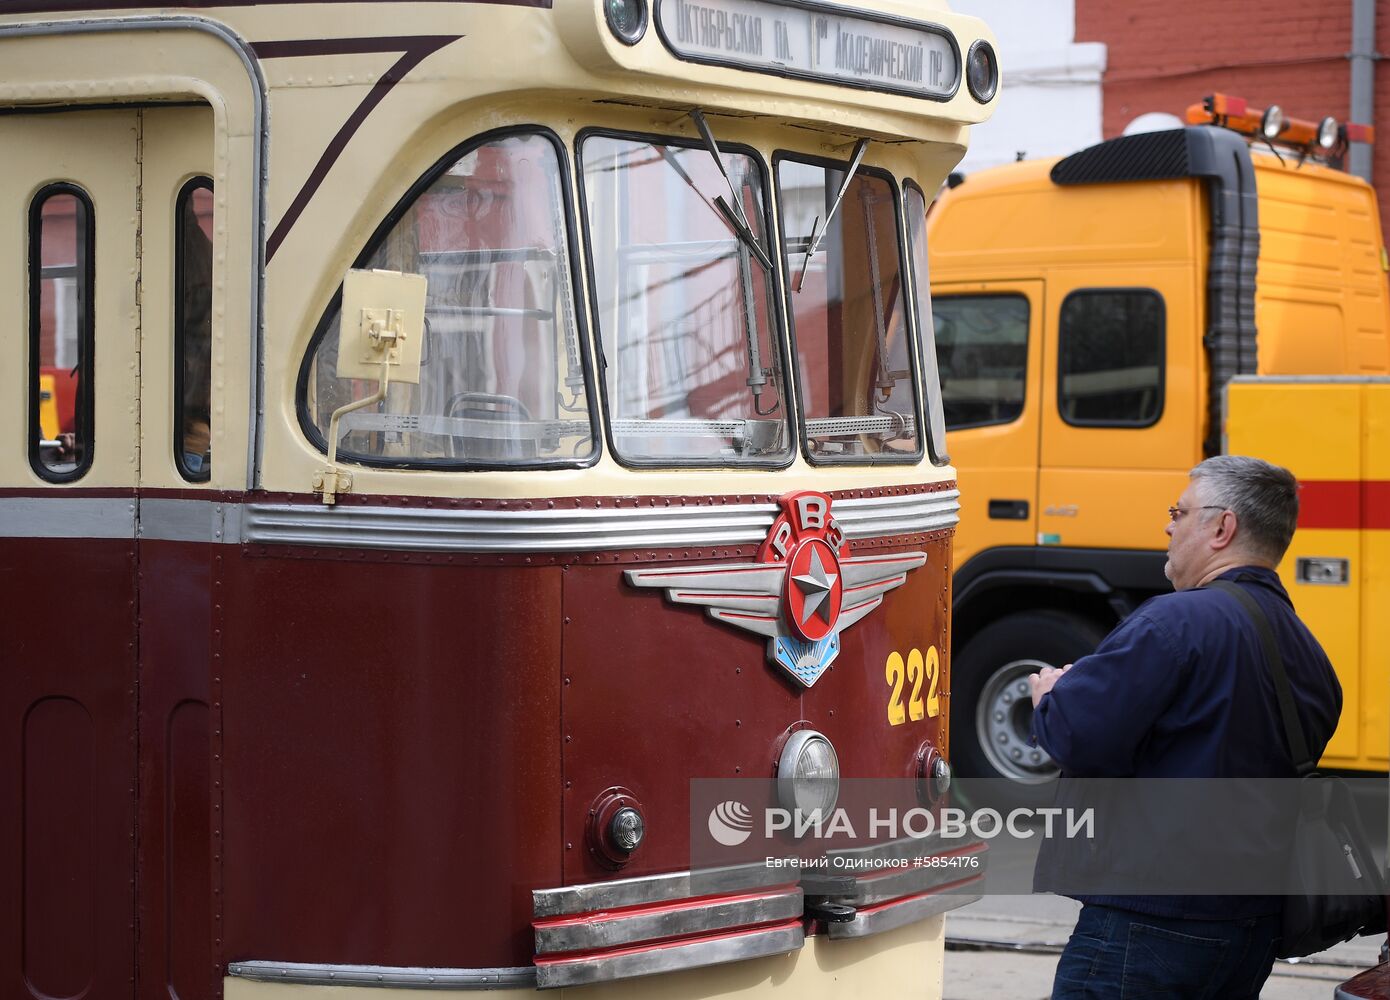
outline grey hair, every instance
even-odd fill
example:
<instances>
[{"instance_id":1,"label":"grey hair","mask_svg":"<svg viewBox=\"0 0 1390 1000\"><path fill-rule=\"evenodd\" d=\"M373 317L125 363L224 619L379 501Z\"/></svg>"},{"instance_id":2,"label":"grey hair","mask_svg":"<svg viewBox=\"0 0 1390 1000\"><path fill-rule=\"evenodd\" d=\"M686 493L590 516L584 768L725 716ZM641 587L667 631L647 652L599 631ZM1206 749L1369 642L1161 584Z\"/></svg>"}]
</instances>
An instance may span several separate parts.
<instances>
[{"instance_id":1,"label":"grey hair","mask_svg":"<svg viewBox=\"0 0 1390 1000\"><path fill-rule=\"evenodd\" d=\"M1250 553L1264 556L1277 565L1291 542L1298 521L1299 505L1297 480L1289 470L1254 457L1233 455L1222 455L1206 459L1190 471L1190 479L1203 483L1201 494L1204 504L1218 505L1234 512Z\"/></svg>"}]
</instances>

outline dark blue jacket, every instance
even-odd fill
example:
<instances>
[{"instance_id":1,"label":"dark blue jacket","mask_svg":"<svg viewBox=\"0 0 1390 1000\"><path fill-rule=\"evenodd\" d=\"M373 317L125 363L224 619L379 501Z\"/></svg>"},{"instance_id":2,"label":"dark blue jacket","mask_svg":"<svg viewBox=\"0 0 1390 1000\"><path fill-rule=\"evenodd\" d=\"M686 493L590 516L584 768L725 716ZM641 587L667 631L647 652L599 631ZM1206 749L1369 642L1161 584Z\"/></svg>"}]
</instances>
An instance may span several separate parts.
<instances>
[{"instance_id":1,"label":"dark blue jacket","mask_svg":"<svg viewBox=\"0 0 1390 1000\"><path fill-rule=\"evenodd\" d=\"M1041 700L1032 718L1035 740L1060 766L1066 778L1293 778L1295 771L1280 718L1273 680L1254 624L1234 597L1216 590L1194 589L1152 598L1110 633L1093 654L1079 659ZM1313 757L1320 757L1337 724L1342 704L1341 688L1325 652L1297 616L1275 571L1245 566L1221 575L1246 587L1269 617ZM1277 911L1277 900L1254 897L1076 897L1084 900L1167 916L1211 919Z\"/></svg>"}]
</instances>

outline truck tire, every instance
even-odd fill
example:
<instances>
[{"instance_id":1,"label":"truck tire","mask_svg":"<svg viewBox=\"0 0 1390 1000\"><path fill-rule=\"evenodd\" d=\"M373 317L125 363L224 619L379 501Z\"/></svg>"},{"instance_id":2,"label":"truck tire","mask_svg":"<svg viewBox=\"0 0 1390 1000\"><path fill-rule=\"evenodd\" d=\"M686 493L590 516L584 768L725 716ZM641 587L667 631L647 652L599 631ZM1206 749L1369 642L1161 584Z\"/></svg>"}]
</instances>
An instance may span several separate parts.
<instances>
[{"instance_id":1,"label":"truck tire","mask_svg":"<svg viewBox=\"0 0 1390 1000\"><path fill-rule=\"evenodd\" d=\"M1089 619L1062 611L1038 610L1011 614L980 629L953 660L950 745L955 771L963 779L961 791L978 804L1009 806L1039 806L1052 802L1058 769L1045 752L1030 743L1032 707L1027 677L1045 666L1061 667L1094 650L1106 633L1106 628ZM982 785L969 779L988 779Z\"/></svg>"}]
</instances>

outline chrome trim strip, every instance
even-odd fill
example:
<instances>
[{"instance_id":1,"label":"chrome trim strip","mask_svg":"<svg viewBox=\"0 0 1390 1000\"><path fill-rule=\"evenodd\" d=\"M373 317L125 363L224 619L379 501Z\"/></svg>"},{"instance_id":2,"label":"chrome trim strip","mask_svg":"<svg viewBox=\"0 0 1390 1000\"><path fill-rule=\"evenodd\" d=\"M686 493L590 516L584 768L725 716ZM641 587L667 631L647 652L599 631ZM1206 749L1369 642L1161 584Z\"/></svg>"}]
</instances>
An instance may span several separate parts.
<instances>
[{"instance_id":1,"label":"chrome trim strip","mask_svg":"<svg viewBox=\"0 0 1390 1000\"><path fill-rule=\"evenodd\" d=\"M849 922L827 924L828 934L831 940L866 937L889 931L948 911L982 899L981 893L965 895L942 893L910 898L897 903L885 904L870 911L861 911Z\"/></svg>"},{"instance_id":2,"label":"chrome trim strip","mask_svg":"<svg viewBox=\"0 0 1390 1000\"><path fill-rule=\"evenodd\" d=\"M139 534L142 539L210 543L236 543L236 537L228 538L225 523L227 507L239 508L239 505L230 505L209 501L174 500L170 499L140 499L138 515ZM239 523L232 535L239 534Z\"/></svg>"},{"instance_id":3,"label":"chrome trim strip","mask_svg":"<svg viewBox=\"0 0 1390 1000\"><path fill-rule=\"evenodd\" d=\"M772 504L611 509L502 511L213 502L208 500L151 498L139 500L142 537L181 541L322 546L366 549L453 552L551 552L756 545L765 539L779 510ZM134 537L134 499L105 497L62 497L56 490L53 497L0 498L0 537ZM951 529L960 519L957 489L905 496L838 500L832 509L850 539L861 539Z\"/></svg>"},{"instance_id":4,"label":"chrome trim strip","mask_svg":"<svg viewBox=\"0 0 1390 1000\"><path fill-rule=\"evenodd\" d=\"M252 139L253 175L253 195L251 207L252 255L250 347L250 412L252 423L248 436L247 489L257 486L263 431L263 342L265 247L264 223L267 199L269 117L266 83L258 60L249 44L227 25L205 17L182 15L137 15L106 19L77 19L0 25L0 38L94 33L99 32L193 30L210 34L227 44L239 57L251 84L252 116L256 126ZM230 339L235 336L229 329L223 335Z\"/></svg>"},{"instance_id":5,"label":"chrome trim strip","mask_svg":"<svg viewBox=\"0 0 1390 1000\"><path fill-rule=\"evenodd\" d=\"M535 926L535 945L537 954L601 949L664 938L688 936L797 918L803 914L803 897L800 888L775 895L740 899L713 899L677 909L562 918L557 924Z\"/></svg>"},{"instance_id":6,"label":"chrome trim strip","mask_svg":"<svg viewBox=\"0 0 1390 1000\"><path fill-rule=\"evenodd\" d=\"M567 987L701 967L781 954L797 950L804 945L804 932L800 925L768 929L710 940L653 947L635 952L607 957L602 956L571 960L548 960L537 965L537 985L541 988Z\"/></svg>"},{"instance_id":7,"label":"chrome trim strip","mask_svg":"<svg viewBox=\"0 0 1390 1000\"><path fill-rule=\"evenodd\" d=\"M303 985L402 987L416 989L449 989L480 990L534 988L536 984L536 969L529 967L467 969L293 963L255 960L229 963L227 969L228 976L256 981Z\"/></svg>"},{"instance_id":8,"label":"chrome trim strip","mask_svg":"<svg viewBox=\"0 0 1390 1000\"><path fill-rule=\"evenodd\" d=\"M761 863L695 871L688 871L533 891L533 915L538 919L707 896L748 892L793 881L786 873Z\"/></svg>"},{"instance_id":9,"label":"chrome trim strip","mask_svg":"<svg viewBox=\"0 0 1390 1000\"><path fill-rule=\"evenodd\" d=\"M771 505L668 509L503 511L368 507L249 504L245 510L244 533L246 542L382 549L477 552L528 551L542 552L746 544L758 544L765 538L774 518Z\"/></svg>"},{"instance_id":10,"label":"chrome trim strip","mask_svg":"<svg viewBox=\"0 0 1390 1000\"><path fill-rule=\"evenodd\" d=\"M133 498L68 498L56 495L51 498L45 497L0 499L0 537L35 538L70 538L135 539L137 501Z\"/></svg>"},{"instance_id":11,"label":"chrome trim strip","mask_svg":"<svg viewBox=\"0 0 1390 1000\"><path fill-rule=\"evenodd\" d=\"M958 488L919 494L840 500L832 504L832 512L849 538L854 539L924 532L953 527L958 523L960 506Z\"/></svg>"},{"instance_id":12,"label":"chrome trim strip","mask_svg":"<svg viewBox=\"0 0 1390 1000\"><path fill-rule=\"evenodd\" d=\"M415 508L249 504L245 508L243 541L255 544L286 544L456 552L518 551L555 552L756 544L764 540L779 509L771 503L700 507L517 511L450 510ZM948 529L959 521L959 491L949 490L926 494L836 501L832 510L851 540Z\"/></svg>"}]
</instances>

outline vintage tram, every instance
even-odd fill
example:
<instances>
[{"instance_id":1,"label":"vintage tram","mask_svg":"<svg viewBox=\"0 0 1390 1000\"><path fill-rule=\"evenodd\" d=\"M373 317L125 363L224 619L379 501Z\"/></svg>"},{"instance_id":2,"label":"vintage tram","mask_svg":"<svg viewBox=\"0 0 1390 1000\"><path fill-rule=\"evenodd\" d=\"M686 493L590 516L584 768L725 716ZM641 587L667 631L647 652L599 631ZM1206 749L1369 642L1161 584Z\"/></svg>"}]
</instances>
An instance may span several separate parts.
<instances>
[{"instance_id":1,"label":"vintage tram","mask_svg":"<svg viewBox=\"0 0 1390 1000\"><path fill-rule=\"evenodd\" d=\"M794 795L862 776L945 782L951 539L959 504L945 446L926 277L925 208L995 101L999 73L987 27L934 4L865 0L851 7L790 0L540 0L183 4L18 1L0 8L0 130L8 162L0 188L0 294L12 360L0 382L0 567L6 655L0 685L0 995L39 998L380 996L421 988L695 996L783 989L803 995L940 994L944 911L966 899L921 870L840 885L833 912L795 876L760 865L692 869L692 779L777 779Z\"/></svg>"}]
</instances>

